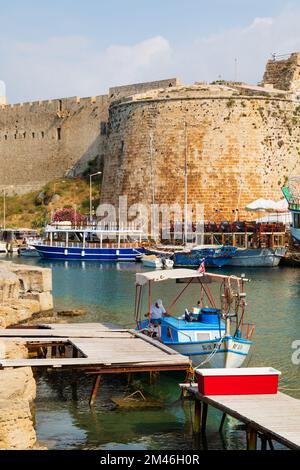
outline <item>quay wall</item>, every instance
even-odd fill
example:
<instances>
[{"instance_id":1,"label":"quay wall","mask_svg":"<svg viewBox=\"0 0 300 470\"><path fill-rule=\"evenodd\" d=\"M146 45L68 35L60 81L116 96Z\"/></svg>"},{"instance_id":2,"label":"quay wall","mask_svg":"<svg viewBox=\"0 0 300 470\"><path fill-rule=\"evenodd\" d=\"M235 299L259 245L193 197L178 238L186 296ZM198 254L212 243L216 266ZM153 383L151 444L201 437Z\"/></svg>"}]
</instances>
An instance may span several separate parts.
<instances>
[{"instance_id":1,"label":"quay wall","mask_svg":"<svg viewBox=\"0 0 300 470\"><path fill-rule=\"evenodd\" d=\"M33 401L36 396L36 384L30 366L21 368L0 370L0 450L27 450L36 448L37 444L36 432L34 428ZM1 261L0 266L0 328L5 328L16 324L30 318L37 313L53 309L52 288L52 274L50 269L19 265L9 262ZM28 352L24 340L18 339L0 338L0 360L9 358L15 359L28 357Z\"/></svg>"}]
</instances>

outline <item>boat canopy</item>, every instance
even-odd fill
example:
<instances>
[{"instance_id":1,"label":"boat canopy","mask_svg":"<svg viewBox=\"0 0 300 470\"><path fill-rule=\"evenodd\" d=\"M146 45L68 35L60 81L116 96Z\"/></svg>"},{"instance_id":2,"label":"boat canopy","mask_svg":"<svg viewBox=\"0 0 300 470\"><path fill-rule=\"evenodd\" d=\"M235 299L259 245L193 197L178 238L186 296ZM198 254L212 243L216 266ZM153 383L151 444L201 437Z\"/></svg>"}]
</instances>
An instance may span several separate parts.
<instances>
[{"instance_id":1,"label":"boat canopy","mask_svg":"<svg viewBox=\"0 0 300 470\"><path fill-rule=\"evenodd\" d=\"M136 285L142 286L149 282L160 282L173 279L174 280L178 280L198 278L201 283L206 283L215 281L218 282L222 282L225 280L244 281L244 282L248 281L247 279L234 276L230 276L222 275L207 273L204 274L194 270L188 269L174 269L176 270L153 271L144 273L140 273L136 274Z\"/></svg>"}]
</instances>

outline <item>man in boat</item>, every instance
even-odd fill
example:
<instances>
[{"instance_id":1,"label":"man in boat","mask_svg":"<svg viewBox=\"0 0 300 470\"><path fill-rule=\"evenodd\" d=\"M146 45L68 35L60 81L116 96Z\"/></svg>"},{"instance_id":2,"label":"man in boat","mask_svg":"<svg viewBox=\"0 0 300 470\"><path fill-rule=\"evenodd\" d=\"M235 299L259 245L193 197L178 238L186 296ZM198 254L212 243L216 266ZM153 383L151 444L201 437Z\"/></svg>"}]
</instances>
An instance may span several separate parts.
<instances>
[{"instance_id":1,"label":"man in boat","mask_svg":"<svg viewBox=\"0 0 300 470\"><path fill-rule=\"evenodd\" d=\"M161 318L166 315L166 311L163 305L163 303L161 299L158 299L151 307L150 313L151 315L151 322L154 324L152 325L156 325L161 323Z\"/></svg>"}]
</instances>

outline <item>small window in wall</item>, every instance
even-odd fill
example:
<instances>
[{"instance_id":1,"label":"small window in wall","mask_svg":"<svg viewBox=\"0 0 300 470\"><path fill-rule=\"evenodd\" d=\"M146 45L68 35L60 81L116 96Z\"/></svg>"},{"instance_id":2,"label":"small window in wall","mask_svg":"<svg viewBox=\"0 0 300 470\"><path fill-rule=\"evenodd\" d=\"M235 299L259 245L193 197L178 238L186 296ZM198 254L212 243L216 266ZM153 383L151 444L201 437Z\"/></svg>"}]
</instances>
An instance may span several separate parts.
<instances>
[{"instance_id":1,"label":"small window in wall","mask_svg":"<svg viewBox=\"0 0 300 470\"><path fill-rule=\"evenodd\" d=\"M43 139L45 135L44 131L42 131L41 134L42 139Z\"/></svg>"},{"instance_id":2,"label":"small window in wall","mask_svg":"<svg viewBox=\"0 0 300 470\"><path fill-rule=\"evenodd\" d=\"M35 132L32 132L32 137L34 140L35 136Z\"/></svg>"},{"instance_id":3,"label":"small window in wall","mask_svg":"<svg viewBox=\"0 0 300 470\"><path fill-rule=\"evenodd\" d=\"M17 138L17 134L14 135L15 141Z\"/></svg>"},{"instance_id":4,"label":"small window in wall","mask_svg":"<svg viewBox=\"0 0 300 470\"><path fill-rule=\"evenodd\" d=\"M60 141L61 139L61 128L57 128L57 140Z\"/></svg>"},{"instance_id":5,"label":"small window in wall","mask_svg":"<svg viewBox=\"0 0 300 470\"><path fill-rule=\"evenodd\" d=\"M26 136L26 132L23 133L23 137L25 140Z\"/></svg>"},{"instance_id":6,"label":"small window in wall","mask_svg":"<svg viewBox=\"0 0 300 470\"><path fill-rule=\"evenodd\" d=\"M6 135L4 137L6 141L8 138L8 136Z\"/></svg>"}]
</instances>

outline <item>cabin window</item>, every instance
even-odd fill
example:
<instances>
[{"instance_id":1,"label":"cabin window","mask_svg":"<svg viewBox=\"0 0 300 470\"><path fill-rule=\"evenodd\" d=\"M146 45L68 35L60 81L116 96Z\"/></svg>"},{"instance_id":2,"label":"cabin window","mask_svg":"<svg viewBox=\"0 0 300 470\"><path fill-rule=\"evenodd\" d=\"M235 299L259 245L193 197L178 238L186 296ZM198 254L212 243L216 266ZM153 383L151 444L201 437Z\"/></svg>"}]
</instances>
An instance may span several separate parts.
<instances>
[{"instance_id":1,"label":"cabin window","mask_svg":"<svg viewBox=\"0 0 300 470\"><path fill-rule=\"evenodd\" d=\"M294 228L299 229L300 229L300 213L294 213Z\"/></svg>"}]
</instances>

